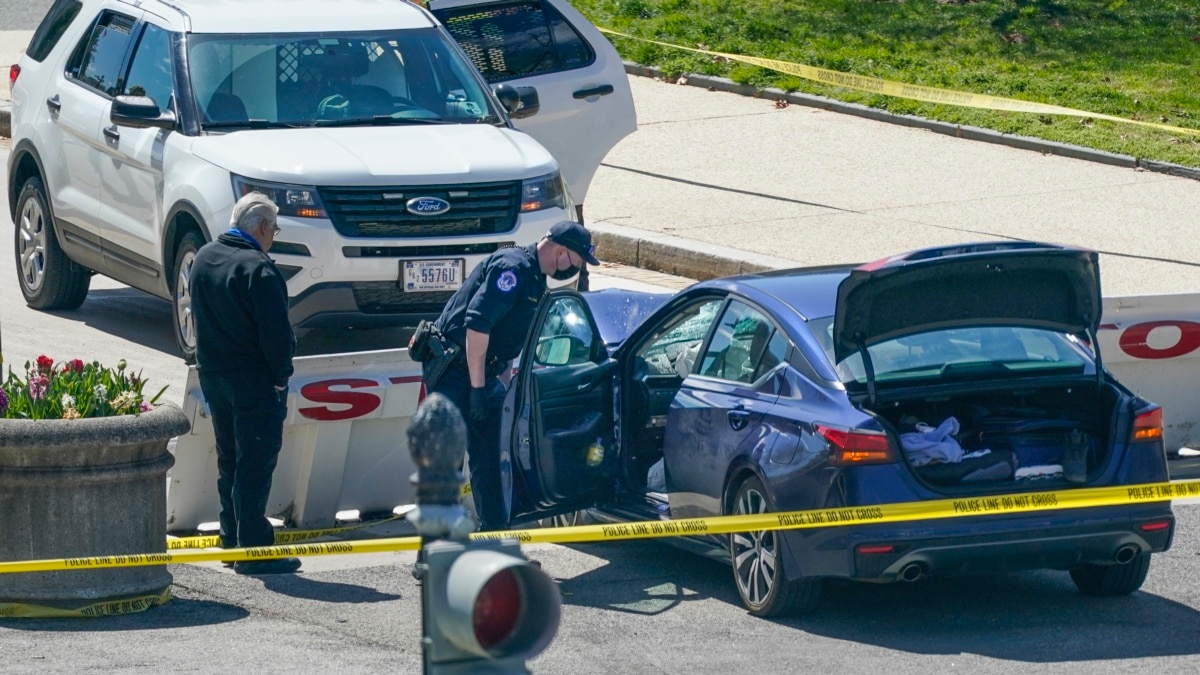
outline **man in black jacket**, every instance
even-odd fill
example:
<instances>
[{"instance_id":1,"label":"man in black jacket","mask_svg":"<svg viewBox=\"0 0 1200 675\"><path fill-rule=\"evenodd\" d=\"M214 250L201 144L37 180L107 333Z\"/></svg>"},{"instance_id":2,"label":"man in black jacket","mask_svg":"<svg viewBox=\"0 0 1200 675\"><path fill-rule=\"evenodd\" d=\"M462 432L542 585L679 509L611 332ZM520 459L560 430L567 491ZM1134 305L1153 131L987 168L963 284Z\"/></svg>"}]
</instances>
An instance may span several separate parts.
<instances>
[{"instance_id":1,"label":"man in black jacket","mask_svg":"<svg viewBox=\"0 0 1200 675\"><path fill-rule=\"evenodd\" d=\"M292 362L296 344L288 316L288 297L284 279L267 254L278 232L276 203L261 193L252 192L239 199L232 210L231 229L198 250L190 272L190 285L196 334L196 359L201 387L210 411L217 444L221 547L225 548L269 546L274 544L274 531L265 514L273 473L282 444L282 428L287 409L288 380L293 371ZM292 573L301 566L297 557L256 561L239 561L233 567L240 574Z\"/></svg>"}]
</instances>

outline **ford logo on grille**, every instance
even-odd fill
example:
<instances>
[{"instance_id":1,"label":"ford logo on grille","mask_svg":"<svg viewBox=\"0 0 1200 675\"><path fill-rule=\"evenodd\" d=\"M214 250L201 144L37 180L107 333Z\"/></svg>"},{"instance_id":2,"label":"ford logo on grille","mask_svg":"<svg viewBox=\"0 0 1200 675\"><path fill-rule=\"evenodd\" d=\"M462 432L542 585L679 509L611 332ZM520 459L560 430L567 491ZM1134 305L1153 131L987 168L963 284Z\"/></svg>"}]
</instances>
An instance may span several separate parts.
<instances>
[{"instance_id":1,"label":"ford logo on grille","mask_svg":"<svg viewBox=\"0 0 1200 675\"><path fill-rule=\"evenodd\" d=\"M423 196L411 199L406 202L406 210L410 213L420 216L426 216L439 215L448 212L451 207L450 203L445 200L439 198L428 196Z\"/></svg>"}]
</instances>

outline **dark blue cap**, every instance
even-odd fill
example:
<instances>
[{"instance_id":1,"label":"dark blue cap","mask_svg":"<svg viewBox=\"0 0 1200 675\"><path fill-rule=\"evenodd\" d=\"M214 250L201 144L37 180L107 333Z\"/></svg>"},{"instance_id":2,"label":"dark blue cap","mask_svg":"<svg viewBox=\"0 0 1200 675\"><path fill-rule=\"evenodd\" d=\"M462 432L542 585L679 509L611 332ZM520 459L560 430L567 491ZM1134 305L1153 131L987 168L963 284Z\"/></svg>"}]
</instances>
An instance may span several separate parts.
<instances>
[{"instance_id":1,"label":"dark blue cap","mask_svg":"<svg viewBox=\"0 0 1200 675\"><path fill-rule=\"evenodd\" d=\"M596 265L600 264L594 255L594 247L590 233L582 224L572 221L560 221L551 227L545 237L565 247L578 255L589 264Z\"/></svg>"}]
</instances>

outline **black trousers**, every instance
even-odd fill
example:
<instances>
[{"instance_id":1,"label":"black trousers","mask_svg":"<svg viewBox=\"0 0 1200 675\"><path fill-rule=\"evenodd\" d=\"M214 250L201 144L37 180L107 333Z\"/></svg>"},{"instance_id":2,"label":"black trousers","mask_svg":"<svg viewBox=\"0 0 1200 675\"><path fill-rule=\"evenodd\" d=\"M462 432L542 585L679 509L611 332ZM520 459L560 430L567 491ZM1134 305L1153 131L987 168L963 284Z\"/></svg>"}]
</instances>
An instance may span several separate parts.
<instances>
[{"instance_id":1,"label":"black trousers","mask_svg":"<svg viewBox=\"0 0 1200 675\"><path fill-rule=\"evenodd\" d=\"M200 374L200 384L209 408L216 437L218 464L217 486L221 504L220 531L222 546L226 548L274 545L273 529L265 514L274 471L282 443L283 422L286 415L286 392L276 392L271 378L265 374L219 373L206 376L202 370Z\"/></svg>"},{"instance_id":2,"label":"black trousers","mask_svg":"<svg viewBox=\"0 0 1200 675\"><path fill-rule=\"evenodd\" d=\"M460 360L449 367L438 383L428 393L439 393L451 401L459 410L466 424L468 435L467 457L473 498L482 531L508 529L508 515L501 483L499 437L500 415L506 391L503 385L497 377L488 377L486 387L488 394L488 415L484 420L474 421L470 419L470 379L464 360Z\"/></svg>"}]
</instances>

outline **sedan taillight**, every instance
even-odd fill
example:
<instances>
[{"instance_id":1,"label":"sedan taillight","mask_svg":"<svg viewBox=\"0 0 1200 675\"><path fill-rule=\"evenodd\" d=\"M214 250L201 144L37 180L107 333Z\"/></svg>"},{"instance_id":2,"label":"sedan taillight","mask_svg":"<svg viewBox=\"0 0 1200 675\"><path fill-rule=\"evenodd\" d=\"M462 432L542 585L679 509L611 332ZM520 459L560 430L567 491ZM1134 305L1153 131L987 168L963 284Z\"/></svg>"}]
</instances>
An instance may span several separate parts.
<instances>
[{"instance_id":1,"label":"sedan taillight","mask_svg":"<svg viewBox=\"0 0 1200 675\"><path fill-rule=\"evenodd\" d=\"M895 461L895 454L888 436L883 432L833 427L816 423L816 431L831 444L831 462L838 466L855 466L869 464L890 463Z\"/></svg>"},{"instance_id":2,"label":"sedan taillight","mask_svg":"<svg viewBox=\"0 0 1200 675\"><path fill-rule=\"evenodd\" d=\"M1130 443L1161 441L1163 437L1163 427L1162 410L1159 406L1140 413L1136 416L1130 438Z\"/></svg>"}]
</instances>

